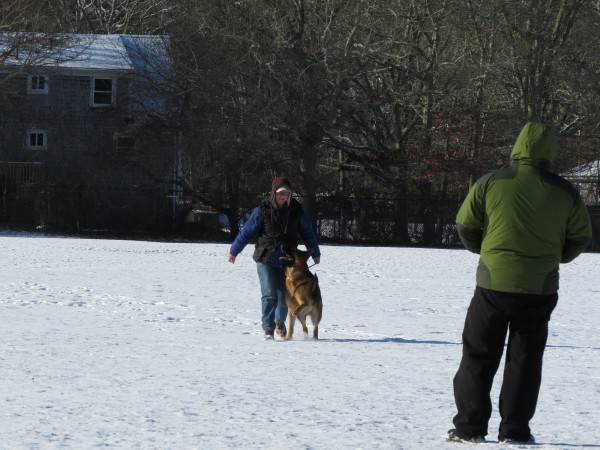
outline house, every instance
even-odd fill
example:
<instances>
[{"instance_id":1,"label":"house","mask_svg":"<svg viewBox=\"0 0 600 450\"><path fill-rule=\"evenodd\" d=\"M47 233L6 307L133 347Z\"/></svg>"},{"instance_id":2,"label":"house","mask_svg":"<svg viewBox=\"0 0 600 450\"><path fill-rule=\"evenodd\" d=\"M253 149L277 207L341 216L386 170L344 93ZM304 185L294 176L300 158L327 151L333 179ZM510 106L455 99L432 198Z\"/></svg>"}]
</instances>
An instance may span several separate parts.
<instances>
[{"instance_id":1,"label":"house","mask_svg":"<svg viewBox=\"0 0 600 450\"><path fill-rule=\"evenodd\" d=\"M60 229L98 229L161 230L171 226L179 195L181 172L180 134L177 130L180 107L174 93L175 77L168 53L168 40L161 36L101 35L71 35L49 36L38 34L5 33L0 36L0 188L1 192L0 223L56 227Z\"/></svg>"},{"instance_id":2,"label":"house","mask_svg":"<svg viewBox=\"0 0 600 450\"><path fill-rule=\"evenodd\" d=\"M561 175L576 186L582 198L587 205L594 206L600 206L600 160L595 160L564 171Z\"/></svg>"},{"instance_id":3,"label":"house","mask_svg":"<svg viewBox=\"0 0 600 450\"><path fill-rule=\"evenodd\" d=\"M572 183L578 190L584 202L588 207L592 223L593 233L593 241L589 250L600 251L600 160L595 160L564 171L561 175Z\"/></svg>"}]
</instances>

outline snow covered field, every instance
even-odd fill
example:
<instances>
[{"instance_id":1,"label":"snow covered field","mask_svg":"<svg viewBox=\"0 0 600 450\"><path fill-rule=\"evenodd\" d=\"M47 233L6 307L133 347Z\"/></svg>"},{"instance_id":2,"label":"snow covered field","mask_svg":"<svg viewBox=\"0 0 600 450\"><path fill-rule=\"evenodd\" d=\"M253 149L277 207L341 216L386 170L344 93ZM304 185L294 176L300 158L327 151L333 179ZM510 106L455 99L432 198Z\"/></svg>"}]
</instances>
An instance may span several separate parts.
<instances>
[{"instance_id":1,"label":"snow covered field","mask_svg":"<svg viewBox=\"0 0 600 450\"><path fill-rule=\"evenodd\" d=\"M56 238L5 232L0 240L0 449L84 449L100 447L131 449L448 449L475 448L475 444L457 444L444 442L453 415L452 378L459 364L462 325L473 288L477 257L461 250L442 250L324 246L321 266L316 266L325 302L319 342L301 340L300 329L292 342L262 341L258 280L248 247L233 266L226 262L227 245ZM531 428L542 449L600 448L600 254L587 254L562 268L560 299L551 324L540 402ZM488 438L494 441L499 420L497 412L498 377L494 387L494 410ZM493 443L480 445L486 449L511 448Z\"/></svg>"}]
</instances>

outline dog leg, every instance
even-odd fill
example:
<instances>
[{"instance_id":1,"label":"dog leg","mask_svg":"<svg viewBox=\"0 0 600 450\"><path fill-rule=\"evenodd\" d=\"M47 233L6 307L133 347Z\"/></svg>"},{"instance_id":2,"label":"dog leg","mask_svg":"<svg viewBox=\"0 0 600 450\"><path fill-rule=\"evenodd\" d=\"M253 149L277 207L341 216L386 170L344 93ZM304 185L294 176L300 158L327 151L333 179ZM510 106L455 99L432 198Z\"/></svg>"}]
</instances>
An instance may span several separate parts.
<instances>
[{"instance_id":1,"label":"dog leg","mask_svg":"<svg viewBox=\"0 0 600 450\"><path fill-rule=\"evenodd\" d=\"M287 320L287 333L285 337L285 340L291 340L293 336L295 320L295 315L289 307L288 311Z\"/></svg>"},{"instance_id":2,"label":"dog leg","mask_svg":"<svg viewBox=\"0 0 600 450\"><path fill-rule=\"evenodd\" d=\"M322 304L311 316L311 320L313 324L313 339L318 340L318 329L320 321L322 317Z\"/></svg>"},{"instance_id":3,"label":"dog leg","mask_svg":"<svg viewBox=\"0 0 600 450\"><path fill-rule=\"evenodd\" d=\"M306 322L306 315L302 315L298 314L298 318L301 323L303 331L304 336L305 340L308 336L308 330Z\"/></svg>"}]
</instances>

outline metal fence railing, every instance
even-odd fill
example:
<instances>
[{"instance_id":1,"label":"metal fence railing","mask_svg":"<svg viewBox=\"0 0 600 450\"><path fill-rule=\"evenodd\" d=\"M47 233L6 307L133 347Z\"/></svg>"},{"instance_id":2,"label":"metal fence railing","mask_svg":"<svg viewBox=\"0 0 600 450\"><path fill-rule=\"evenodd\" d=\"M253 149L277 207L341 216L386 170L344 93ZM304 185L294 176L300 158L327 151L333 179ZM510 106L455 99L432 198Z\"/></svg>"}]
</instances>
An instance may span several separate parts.
<instances>
[{"instance_id":1,"label":"metal fence railing","mask_svg":"<svg viewBox=\"0 0 600 450\"><path fill-rule=\"evenodd\" d=\"M7 184L22 185L26 185L44 183L46 180L46 165L42 162L14 162L0 161L0 180L5 190Z\"/></svg>"}]
</instances>

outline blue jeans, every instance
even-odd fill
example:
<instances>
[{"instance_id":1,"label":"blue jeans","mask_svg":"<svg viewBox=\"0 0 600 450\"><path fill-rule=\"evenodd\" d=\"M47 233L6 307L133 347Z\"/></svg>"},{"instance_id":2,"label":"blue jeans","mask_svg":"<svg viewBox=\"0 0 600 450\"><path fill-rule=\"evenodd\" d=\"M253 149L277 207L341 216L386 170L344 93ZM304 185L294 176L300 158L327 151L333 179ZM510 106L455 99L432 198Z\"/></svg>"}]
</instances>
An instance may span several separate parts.
<instances>
[{"instance_id":1,"label":"blue jeans","mask_svg":"<svg viewBox=\"0 0 600 450\"><path fill-rule=\"evenodd\" d=\"M274 331L276 323L284 324L287 316L287 307L285 301L285 275L282 267L275 267L262 263L257 263L257 271L261 289L262 315L262 327L265 332L270 332Z\"/></svg>"}]
</instances>

